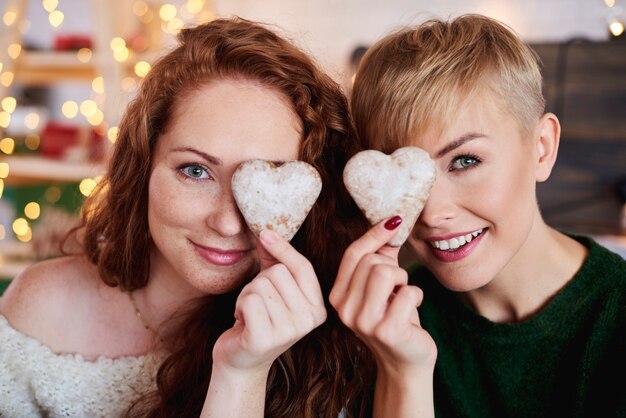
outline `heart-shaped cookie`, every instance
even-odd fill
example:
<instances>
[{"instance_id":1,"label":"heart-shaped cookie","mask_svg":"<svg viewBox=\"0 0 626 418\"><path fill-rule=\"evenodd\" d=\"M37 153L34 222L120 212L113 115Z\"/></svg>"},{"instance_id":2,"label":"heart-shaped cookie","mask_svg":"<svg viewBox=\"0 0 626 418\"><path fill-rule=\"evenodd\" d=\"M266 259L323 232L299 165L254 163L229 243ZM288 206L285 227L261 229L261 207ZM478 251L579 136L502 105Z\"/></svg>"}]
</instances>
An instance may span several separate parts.
<instances>
[{"instance_id":1,"label":"heart-shaped cookie","mask_svg":"<svg viewBox=\"0 0 626 418\"><path fill-rule=\"evenodd\" d=\"M390 155L374 150L368 150L357 153L349 160L344 169L343 176L345 185L350 194L371 224L375 224L386 218L397 215L402 217L403 221L394 237L387 243L392 246L401 246L406 240L424 206L435 179L435 164L427 152L417 147L404 147L398 149Z\"/></svg>"},{"instance_id":2,"label":"heart-shaped cookie","mask_svg":"<svg viewBox=\"0 0 626 418\"><path fill-rule=\"evenodd\" d=\"M250 229L258 236L263 229L271 229L287 240L291 240L302 224L320 193L322 186L320 175L314 167L302 161L290 161L279 166L267 160L256 159L243 162L236 170L231 181L233 193L237 205Z\"/></svg>"}]
</instances>

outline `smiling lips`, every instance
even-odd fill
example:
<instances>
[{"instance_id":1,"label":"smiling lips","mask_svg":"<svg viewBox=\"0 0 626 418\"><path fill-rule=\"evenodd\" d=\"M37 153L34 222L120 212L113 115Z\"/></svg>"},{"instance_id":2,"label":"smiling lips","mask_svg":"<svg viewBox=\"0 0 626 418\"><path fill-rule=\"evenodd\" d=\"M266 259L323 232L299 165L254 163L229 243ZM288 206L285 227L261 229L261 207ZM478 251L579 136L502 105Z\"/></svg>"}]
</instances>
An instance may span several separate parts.
<instances>
[{"instance_id":1,"label":"smiling lips","mask_svg":"<svg viewBox=\"0 0 626 418\"><path fill-rule=\"evenodd\" d=\"M194 243L192 243L198 254L203 258L212 264L219 266L230 266L235 264L242 260L250 250L225 250L208 247L204 247Z\"/></svg>"},{"instance_id":2,"label":"smiling lips","mask_svg":"<svg viewBox=\"0 0 626 418\"><path fill-rule=\"evenodd\" d=\"M460 235L447 239L428 241L435 256L440 260L446 262L456 261L466 257L476 248L487 230L482 228L466 234Z\"/></svg>"}]
</instances>

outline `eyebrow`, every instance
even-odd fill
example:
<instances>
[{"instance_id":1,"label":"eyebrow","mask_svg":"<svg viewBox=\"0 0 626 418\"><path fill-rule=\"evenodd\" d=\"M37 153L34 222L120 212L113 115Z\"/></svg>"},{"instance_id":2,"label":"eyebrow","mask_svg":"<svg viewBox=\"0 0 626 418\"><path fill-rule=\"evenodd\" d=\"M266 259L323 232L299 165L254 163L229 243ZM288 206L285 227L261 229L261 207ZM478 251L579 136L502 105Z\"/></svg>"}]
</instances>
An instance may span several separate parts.
<instances>
[{"instance_id":1,"label":"eyebrow","mask_svg":"<svg viewBox=\"0 0 626 418\"><path fill-rule=\"evenodd\" d=\"M485 134L475 133L468 133L456 139L442 148L439 152L436 153L436 158L439 158L459 147L466 143L475 139L485 137Z\"/></svg>"},{"instance_id":2,"label":"eyebrow","mask_svg":"<svg viewBox=\"0 0 626 418\"><path fill-rule=\"evenodd\" d=\"M209 163L213 165L219 165L219 166L223 165L223 161L220 159L216 157L198 150L190 147L179 147L181 148L176 148L171 151L176 152L191 152L196 154L201 157Z\"/></svg>"}]
</instances>

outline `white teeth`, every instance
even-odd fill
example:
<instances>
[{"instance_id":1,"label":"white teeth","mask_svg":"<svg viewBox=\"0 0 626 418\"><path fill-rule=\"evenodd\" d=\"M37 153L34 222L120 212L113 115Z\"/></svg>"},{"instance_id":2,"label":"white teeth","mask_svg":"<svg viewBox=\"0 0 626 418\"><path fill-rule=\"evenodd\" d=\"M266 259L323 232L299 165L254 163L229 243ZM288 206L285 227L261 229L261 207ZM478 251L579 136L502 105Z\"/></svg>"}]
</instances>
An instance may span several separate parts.
<instances>
[{"instance_id":1,"label":"white teeth","mask_svg":"<svg viewBox=\"0 0 626 418\"><path fill-rule=\"evenodd\" d=\"M459 248L472 241L476 237L483 232L483 228L480 229L468 234L455 237L448 240L433 241L429 243L436 248L442 250L455 250Z\"/></svg>"}]
</instances>

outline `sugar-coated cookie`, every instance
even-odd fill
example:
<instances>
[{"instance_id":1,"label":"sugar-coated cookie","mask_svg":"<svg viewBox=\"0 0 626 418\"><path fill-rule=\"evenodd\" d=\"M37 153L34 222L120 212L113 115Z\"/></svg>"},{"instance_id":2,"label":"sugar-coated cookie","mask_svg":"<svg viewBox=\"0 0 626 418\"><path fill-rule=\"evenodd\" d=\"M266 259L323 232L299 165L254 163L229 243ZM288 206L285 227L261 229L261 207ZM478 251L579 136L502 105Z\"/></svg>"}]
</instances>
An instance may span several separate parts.
<instances>
[{"instance_id":1,"label":"sugar-coated cookie","mask_svg":"<svg viewBox=\"0 0 626 418\"><path fill-rule=\"evenodd\" d=\"M368 150L358 153L351 158L346 165L343 175L344 182L348 191L371 224L375 224L387 218L398 215L402 217L403 221L396 234L387 244L394 246L401 246L406 240L424 206L435 179L435 164L426 151L416 147L404 147L398 149L390 155L374 150Z\"/></svg>"},{"instance_id":2,"label":"sugar-coated cookie","mask_svg":"<svg viewBox=\"0 0 626 418\"><path fill-rule=\"evenodd\" d=\"M263 229L273 230L287 240L291 240L302 224L320 193L322 186L320 175L314 167L302 161L290 161L279 166L269 161L256 159L244 162L236 169L231 181L234 198L249 228L258 236Z\"/></svg>"}]
</instances>

